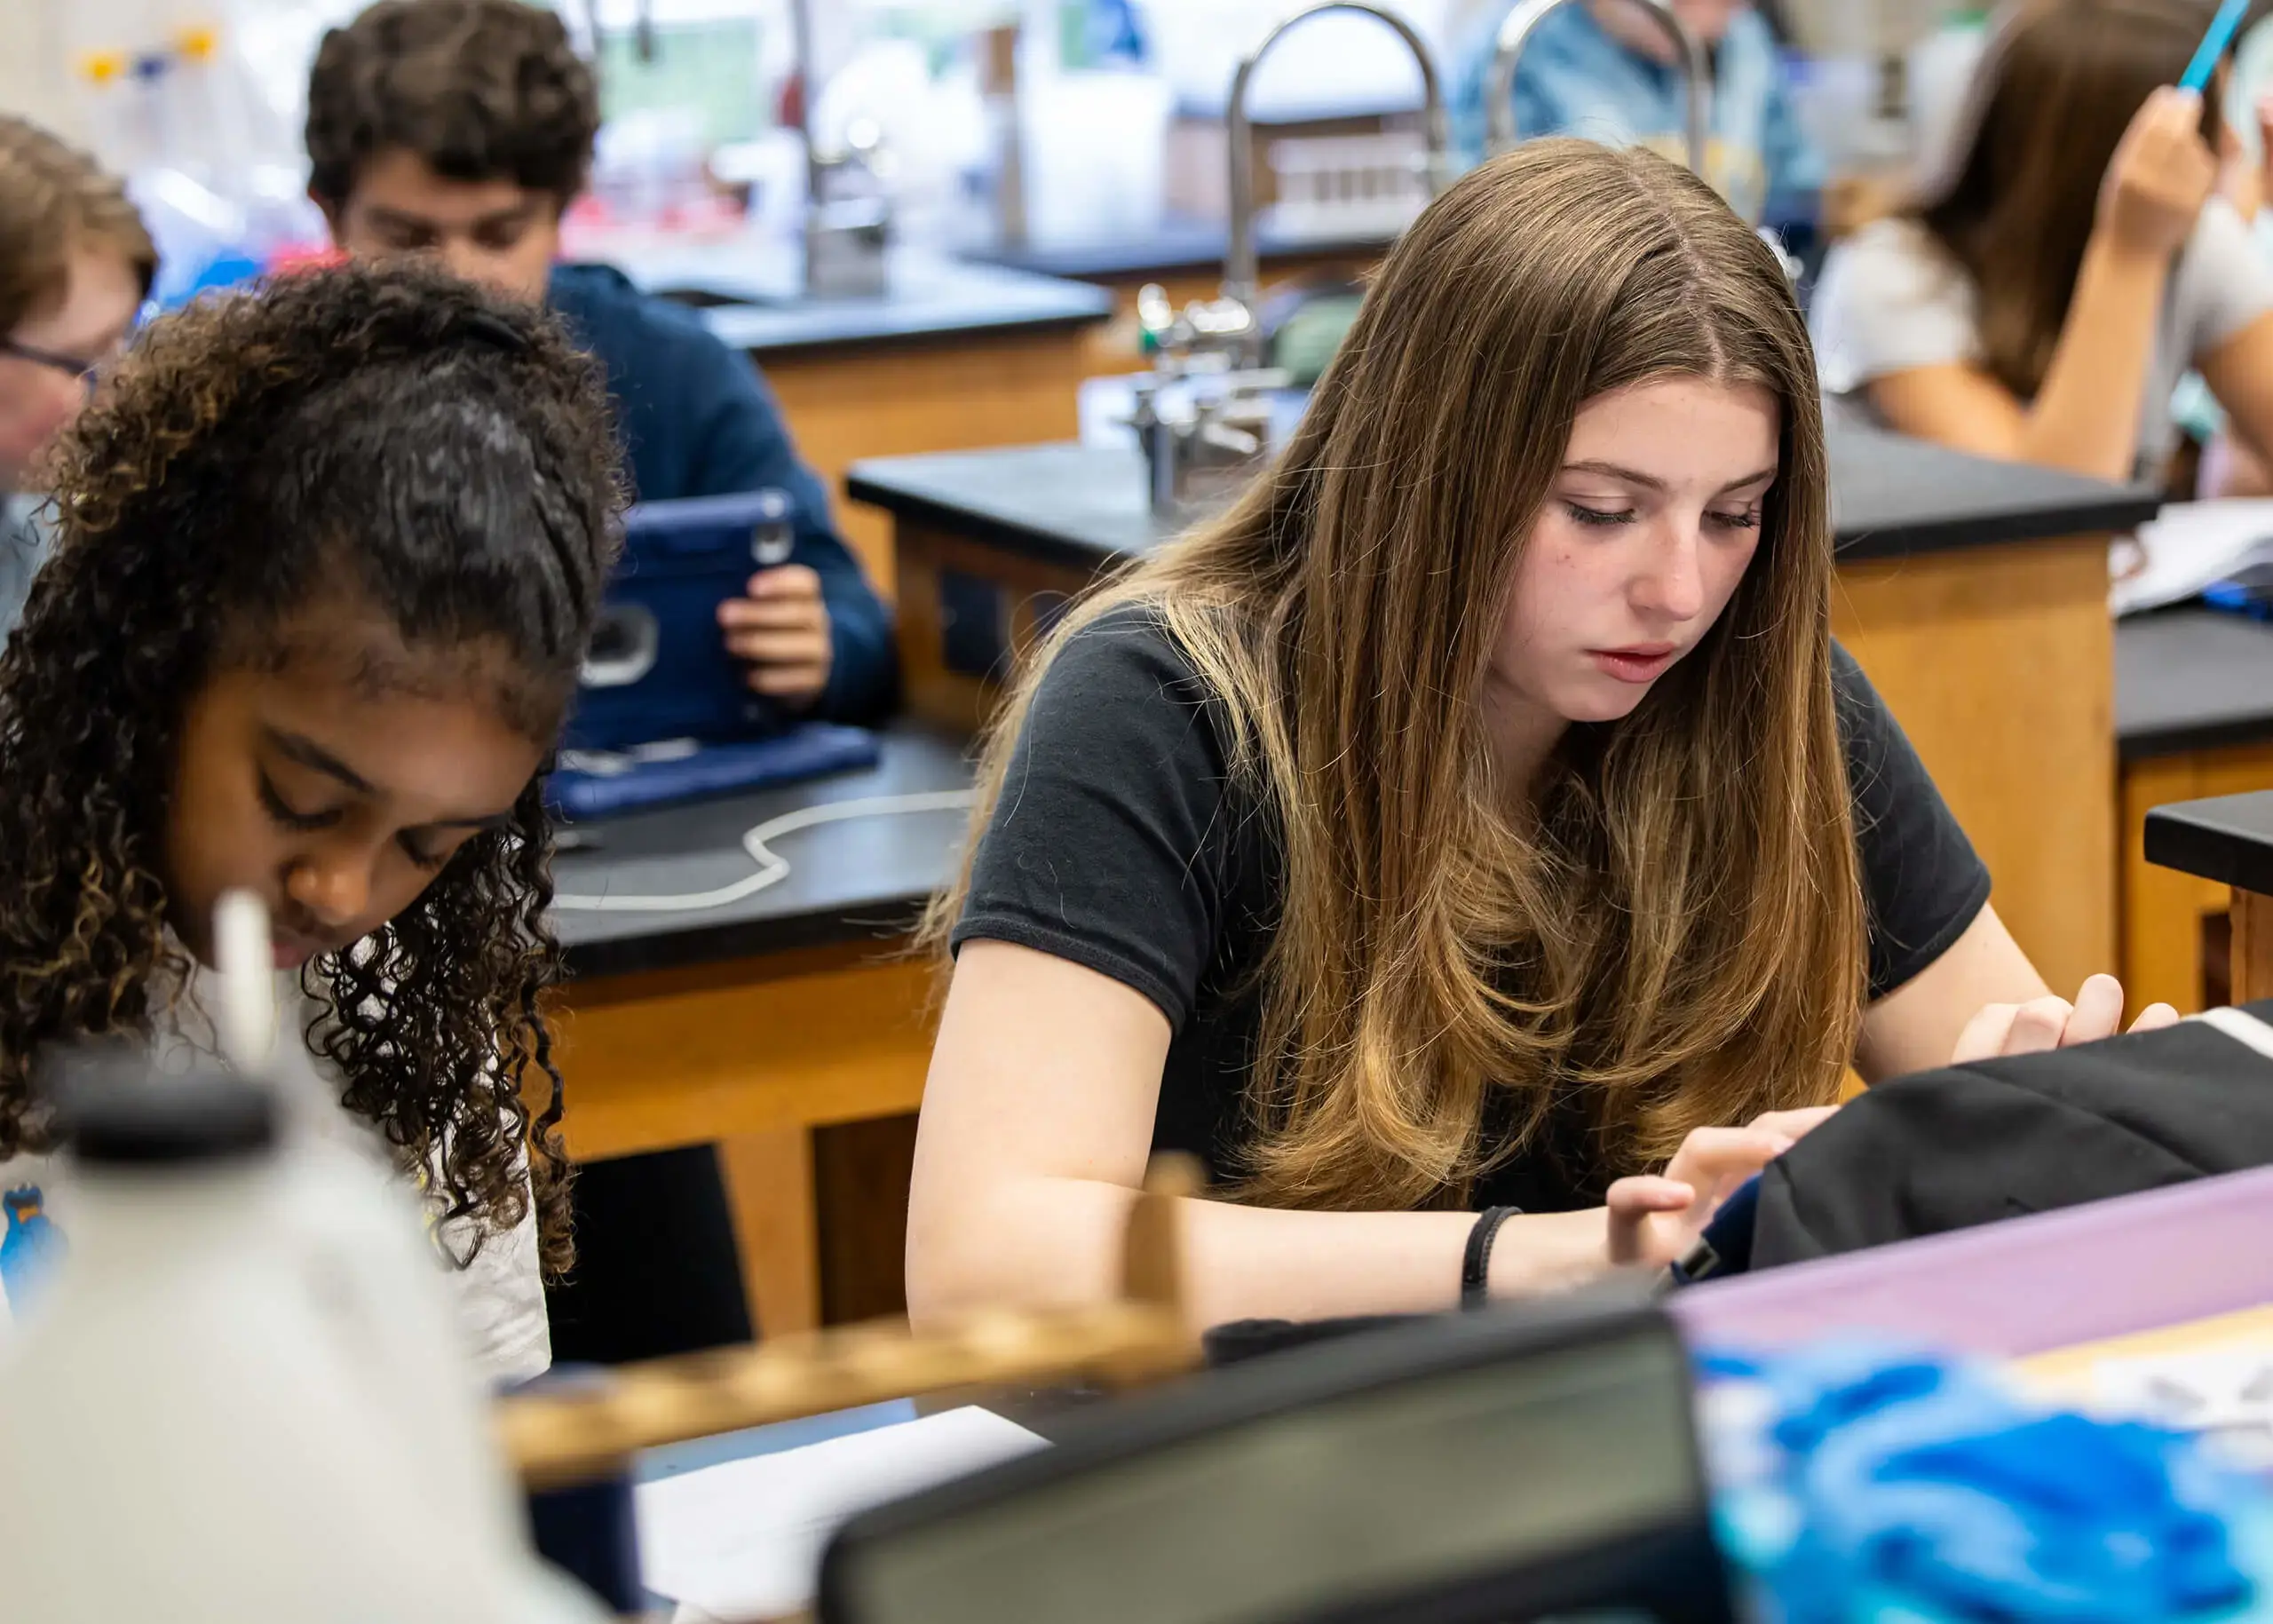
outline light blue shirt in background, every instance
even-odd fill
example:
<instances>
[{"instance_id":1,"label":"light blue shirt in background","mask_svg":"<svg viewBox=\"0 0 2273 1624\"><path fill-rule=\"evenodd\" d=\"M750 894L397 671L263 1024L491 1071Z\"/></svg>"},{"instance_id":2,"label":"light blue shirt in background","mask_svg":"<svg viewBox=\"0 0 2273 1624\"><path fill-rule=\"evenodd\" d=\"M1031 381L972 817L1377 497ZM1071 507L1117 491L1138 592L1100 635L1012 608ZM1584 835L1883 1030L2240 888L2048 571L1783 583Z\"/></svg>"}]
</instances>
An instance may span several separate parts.
<instances>
[{"instance_id":1,"label":"light blue shirt in background","mask_svg":"<svg viewBox=\"0 0 2273 1624\"><path fill-rule=\"evenodd\" d=\"M34 574L47 553L48 537L45 526L36 515L44 499L21 494L0 493L0 644L4 644L20 620Z\"/></svg>"},{"instance_id":2,"label":"light blue shirt in background","mask_svg":"<svg viewBox=\"0 0 2273 1624\"><path fill-rule=\"evenodd\" d=\"M1570 134L1615 145L1641 145L1685 162L1686 88L1681 71L1639 55L1609 36L1584 4L1572 4L1552 13L1534 30L1517 65L1514 94L1518 135ZM1706 176L1745 219L1767 225L1813 218L1826 166L1794 116L1775 37L1757 11L1738 12L1714 56L1714 93L1708 127ZM1484 154L1485 83L1500 17L1493 14L1468 30L1453 57L1451 97L1454 145L1472 162Z\"/></svg>"}]
</instances>

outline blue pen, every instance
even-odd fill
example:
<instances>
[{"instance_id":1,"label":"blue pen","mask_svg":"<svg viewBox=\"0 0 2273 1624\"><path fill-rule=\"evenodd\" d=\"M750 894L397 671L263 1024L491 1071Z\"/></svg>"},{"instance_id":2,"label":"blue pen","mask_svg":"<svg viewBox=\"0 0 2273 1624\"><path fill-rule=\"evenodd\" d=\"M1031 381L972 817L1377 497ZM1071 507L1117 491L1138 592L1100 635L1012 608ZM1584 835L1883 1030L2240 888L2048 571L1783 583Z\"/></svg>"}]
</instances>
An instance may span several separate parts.
<instances>
[{"instance_id":1,"label":"blue pen","mask_svg":"<svg viewBox=\"0 0 2273 1624\"><path fill-rule=\"evenodd\" d=\"M2249 8L2250 0L2223 0L2178 84L2180 89L2201 91L2206 88L2217 62L2223 57Z\"/></svg>"}]
</instances>

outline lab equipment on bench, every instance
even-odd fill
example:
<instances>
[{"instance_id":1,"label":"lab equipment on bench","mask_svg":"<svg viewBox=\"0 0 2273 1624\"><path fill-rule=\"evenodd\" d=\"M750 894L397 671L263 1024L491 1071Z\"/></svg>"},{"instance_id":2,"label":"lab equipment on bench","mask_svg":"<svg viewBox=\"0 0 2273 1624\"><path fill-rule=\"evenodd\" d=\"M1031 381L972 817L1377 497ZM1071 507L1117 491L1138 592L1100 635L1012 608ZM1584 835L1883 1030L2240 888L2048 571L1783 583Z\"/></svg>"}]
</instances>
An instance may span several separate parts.
<instances>
[{"instance_id":1,"label":"lab equipment on bench","mask_svg":"<svg viewBox=\"0 0 2273 1624\"><path fill-rule=\"evenodd\" d=\"M592 754L628 752L661 741L737 740L780 729L787 718L777 705L750 691L744 667L728 650L717 617L720 604L743 595L752 573L787 563L795 543L796 504L785 491L768 488L747 493L637 504L626 514L623 557L610 584L581 676L576 704L563 739L565 751Z\"/></svg>"},{"instance_id":2,"label":"lab equipment on bench","mask_svg":"<svg viewBox=\"0 0 2273 1624\"><path fill-rule=\"evenodd\" d=\"M628 1481L639 1452L808 1418L901 1404L911 1395L990 1387L1014 1390L1073 1384L1113 1389L1160 1380L1192 1367L1200 1352L1183 1306L1182 1210L1199 1188L1198 1171L1184 1157L1156 1158L1122 1230L1121 1295L1113 1301L1034 1311L986 1310L918 1330L891 1319L767 1339L757 1345L598 1371L505 1396L498 1411L499 1431L534 1501L590 1492L589 1508L630 1497L606 1492ZM787 1558L781 1552L739 1555L733 1541L788 1534L803 1547L816 1517L841 1517L875 1485L955 1464L934 1435L935 1458L919 1472L867 1470L830 1486L816 1483L789 1518L755 1517L720 1542L715 1494L665 1494L649 1508L675 1525L641 1532L665 1541L660 1564L682 1578L698 1567L741 1589L753 1565L768 1571L774 1590ZM976 1429L998 1456L1004 1426Z\"/></svg>"},{"instance_id":3,"label":"lab equipment on bench","mask_svg":"<svg viewBox=\"0 0 2273 1624\"><path fill-rule=\"evenodd\" d=\"M1634 1617L1665 1624L1730 1624L1737 1614L1716 1545L1683 1346L1664 1315L1619 1293L1417 1321L1266 1357L1130 1400L1061 1433L1054 1446L859 1517L838 1532L823 1559L820 1624L941 1624L1045 1617L1149 1624L1477 1623L1564 1615Z\"/></svg>"},{"instance_id":4,"label":"lab equipment on bench","mask_svg":"<svg viewBox=\"0 0 2273 1624\"><path fill-rule=\"evenodd\" d=\"M1448 129L1440 75L1425 40L1410 22L1388 8L1358 0L1327 0L1279 20L1241 59L1232 79L1228 107L1229 234L1221 293L1176 311L1157 285L1142 290L1138 313L1147 351L1156 358L1152 371L1131 380L1136 401L1129 420L1145 457L1151 506L1162 518L1183 519L1217 505L1258 468L1272 449L1270 395L1289 384L1289 374L1266 365L1268 343L1260 284L1255 139L1249 101L1255 73L1279 41L1308 19L1327 12L1352 12L1377 19L1393 31L1418 64L1423 85L1425 192L1432 198L1448 179Z\"/></svg>"},{"instance_id":5,"label":"lab equipment on bench","mask_svg":"<svg viewBox=\"0 0 2273 1624\"><path fill-rule=\"evenodd\" d=\"M892 166L880 128L872 119L855 119L845 128L841 139L821 140L813 117L820 81L813 0L790 0L788 10L798 73L796 112L806 150L807 205L803 237L806 295L814 299L880 298L889 291L888 257L892 225L892 209L887 186Z\"/></svg>"},{"instance_id":6,"label":"lab equipment on bench","mask_svg":"<svg viewBox=\"0 0 2273 1624\"><path fill-rule=\"evenodd\" d=\"M760 739L702 744L692 739L614 752L568 752L546 781L546 803L558 812L574 820L597 819L720 794L796 783L836 773L867 770L878 764L883 749L875 735L867 729L815 722Z\"/></svg>"},{"instance_id":7,"label":"lab equipment on bench","mask_svg":"<svg viewBox=\"0 0 2273 1624\"><path fill-rule=\"evenodd\" d=\"M219 1005L210 1011L226 1065L167 1072L139 1048L76 1054L54 1066L67 1153L58 1170L70 1250L0 1359L0 1589L8 1618L64 1624L476 1618L520 1624L598 1624L597 1609L528 1552L481 1386L446 1298L445 1271L407 1186L384 1155L361 1156L298 1121L290 1069L309 1065L297 1021L281 1020L265 911L241 892L217 909Z\"/></svg>"}]
</instances>

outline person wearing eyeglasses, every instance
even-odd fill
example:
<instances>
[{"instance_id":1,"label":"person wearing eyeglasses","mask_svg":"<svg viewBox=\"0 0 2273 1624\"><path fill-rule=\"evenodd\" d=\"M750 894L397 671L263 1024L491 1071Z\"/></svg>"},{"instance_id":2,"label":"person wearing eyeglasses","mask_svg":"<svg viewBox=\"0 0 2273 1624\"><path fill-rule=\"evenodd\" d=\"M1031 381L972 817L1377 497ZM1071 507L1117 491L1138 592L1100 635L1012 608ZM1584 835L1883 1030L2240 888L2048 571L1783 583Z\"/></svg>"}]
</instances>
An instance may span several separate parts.
<instances>
[{"instance_id":1,"label":"person wearing eyeglasses","mask_svg":"<svg viewBox=\"0 0 2273 1624\"><path fill-rule=\"evenodd\" d=\"M44 552L40 455L85 404L95 371L123 347L154 281L159 260L151 237L118 178L105 172L92 158L26 120L0 115L0 643L13 630Z\"/></svg>"}]
</instances>

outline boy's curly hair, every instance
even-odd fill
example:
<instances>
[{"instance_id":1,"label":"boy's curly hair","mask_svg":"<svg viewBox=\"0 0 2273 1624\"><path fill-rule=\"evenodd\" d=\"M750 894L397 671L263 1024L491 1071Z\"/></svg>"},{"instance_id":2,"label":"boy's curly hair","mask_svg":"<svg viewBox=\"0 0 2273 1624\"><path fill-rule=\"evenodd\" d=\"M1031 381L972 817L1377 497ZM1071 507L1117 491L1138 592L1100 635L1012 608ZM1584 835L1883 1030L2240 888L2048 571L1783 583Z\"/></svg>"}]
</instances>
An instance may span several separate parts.
<instances>
[{"instance_id":1,"label":"boy's curly hair","mask_svg":"<svg viewBox=\"0 0 2273 1624\"><path fill-rule=\"evenodd\" d=\"M462 672L471 651L508 672L495 694L505 719L533 740L550 741L563 717L621 535L618 456L600 376L546 316L426 269L344 267L289 276L249 293L208 300L152 325L64 437L55 459L57 546L0 661L0 1158L49 1147L52 1130L28 1083L43 1048L59 1040L151 1033L161 988L192 969L168 924L161 869L178 728L188 701L218 669L278 659L275 631L321 595L344 593L390 622L408 654ZM535 780L504 828L471 837L414 905L362 944L311 963L302 979L322 1013L309 1035L345 1076L345 1106L375 1121L451 1217L472 1220L476 1240L521 1222L533 1185L548 1269L568 1262L567 1168L558 1134L563 1091L540 998L558 976L559 948L548 923L551 838ZM534 1067L550 1097L534 1121L522 1096Z\"/></svg>"},{"instance_id":2,"label":"boy's curly hair","mask_svg":"<svg viewBox=\"0 0 2273 1624\"><path fill-rule=\"evenodd\" d=\"M598 93L591 70L577 55L558 15L516 0L380 0L345 26L325 33L311 74L305 131L313 196L329 209L345 204L361 167L382 151L399 147L416 154L438 174L460 181L504 180L552 194L564 207L585 182L600 121Z\"/></svg>"}]
</instances>

